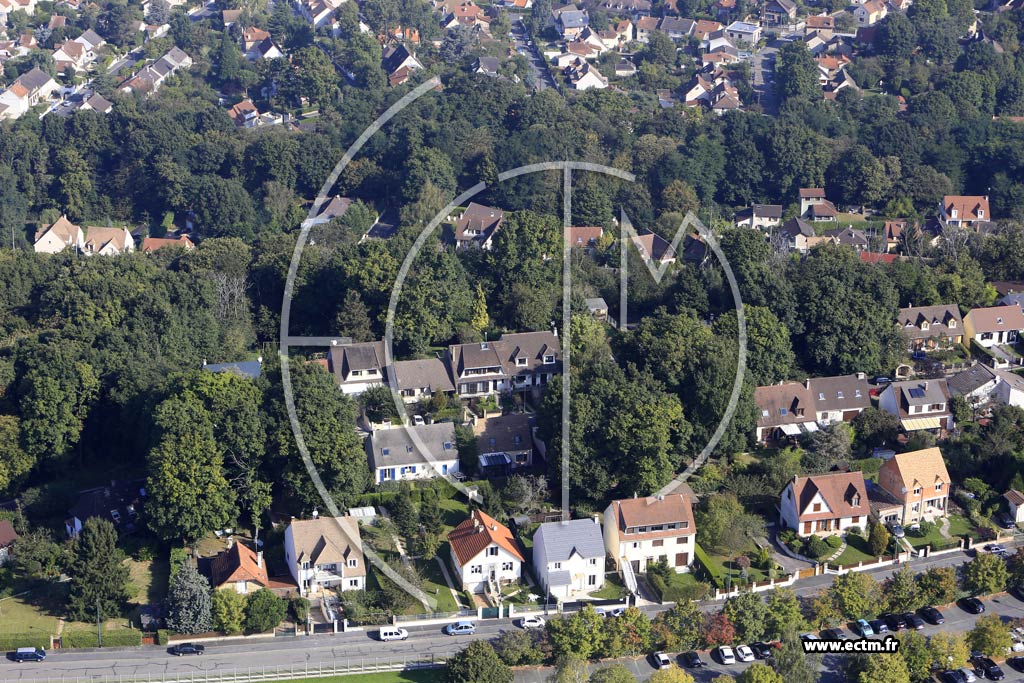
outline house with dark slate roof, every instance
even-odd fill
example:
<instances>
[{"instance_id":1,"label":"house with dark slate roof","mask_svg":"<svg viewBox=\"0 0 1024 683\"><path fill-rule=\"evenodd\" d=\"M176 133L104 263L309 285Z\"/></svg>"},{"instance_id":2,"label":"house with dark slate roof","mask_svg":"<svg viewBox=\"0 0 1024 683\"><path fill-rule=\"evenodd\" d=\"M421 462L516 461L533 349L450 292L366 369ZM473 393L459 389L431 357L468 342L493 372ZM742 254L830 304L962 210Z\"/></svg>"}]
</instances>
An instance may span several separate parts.
<instances>
[{"instance_id":1,"label":"house with dark slate roof","mask_svg":"<svg viewBox=\"0 0 1024 683\"><path fill-rule=\"evenodd\" d=\"M605 549L600 517L545 523L539 526L533 537L533 563L535 576L548 593L561 601L579 593L587 593L602 589L604 582Z\"/></svg>"}]
</instances>

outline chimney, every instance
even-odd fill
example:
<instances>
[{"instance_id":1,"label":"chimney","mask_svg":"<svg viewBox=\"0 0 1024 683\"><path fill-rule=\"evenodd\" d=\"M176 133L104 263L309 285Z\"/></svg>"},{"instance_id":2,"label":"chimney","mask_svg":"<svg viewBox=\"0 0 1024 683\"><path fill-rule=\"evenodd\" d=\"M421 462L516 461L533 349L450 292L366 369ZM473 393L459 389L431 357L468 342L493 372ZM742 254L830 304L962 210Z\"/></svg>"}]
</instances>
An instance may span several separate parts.
<instances>
[{"instance_id":1,"label":"chimney","mask_svg":"<svg viewBox=\"0 0 1024 683\"><path fill-rule=\"evenodd\" d=\"M263 560L263 551L261 550L257 552L257 566L258 568L262 568Z\"/></svg>"},{"instance_id":2,"label":"chimney","mask_svg":"<svg viewBox=\"0 0 1024 683\"><path fill-rule=\"evenodd\" d=\"M927 390L929 384L927 380L925 381L924 381L922 385L925 390Z\"/></svg>"},{"instance_id":3,"label":"chimney","mask_svg":"<svg viewBox=\"0 0 1024 683\"><path fill-rule=\"evenodd\" d=\"M315 507L312 512L312 519L318 519L319 514L317 509Z\"/></svg>"},{"instance_id":4,"label":"chimney","mask_svg":"<svg viewBox=\"0 0 1024 683\"><path fill-rule=\"evenodd\" d=\"M496 524L492 524L490 527L491 531L497 532L497 526Z\"/></svg>"},{"instance_id":5,"label":"chimney","mask_svg":"<svg viewBox=\"0 0 1024 683\"><path fill-rule=\"evenodd\" d=\"M202 364L204 368L207 364L207 359L205 358L202 360Z\"/></svg>"},{"instance_id":6,"label":"chimney","mask_svg":"<svg viewBox=\"0 0 1024 683\"><path fill-rule=\"evenodd\" d=\"M232 536L229 536L227 540L227 545L228 549L232 548L234 544L234 540Z\"/></svg>"},{"instance_id":7,"label":"chimney","mask_svg":"<svg viewBox=\"0 0 1024 683\"><path fill-rule=\"evenodd\" d=\"M600 515L598 514L594 514L593 516L593 520L595 524L600 525L601 523Z\"/></svg>"}]
</instances>

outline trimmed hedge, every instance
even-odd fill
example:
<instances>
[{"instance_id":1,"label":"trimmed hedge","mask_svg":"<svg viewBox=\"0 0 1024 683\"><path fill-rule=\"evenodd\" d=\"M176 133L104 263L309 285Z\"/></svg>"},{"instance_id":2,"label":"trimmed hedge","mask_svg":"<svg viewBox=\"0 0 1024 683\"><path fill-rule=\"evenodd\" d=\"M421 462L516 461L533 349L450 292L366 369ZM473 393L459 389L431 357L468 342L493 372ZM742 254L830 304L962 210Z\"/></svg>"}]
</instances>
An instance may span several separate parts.
<instances>
[{"instance_id":1,"label":"trimmed hedge","mask_svg":"<svg viewBox=\"0 0 1024 683\"><path fill-rule=\"evenodd\" d=\"M103 647L123 647L138 646L142 644L142 632L134 629L121 629L110 631L103 631ZM92 630L64 632L61 638L61 644L63 648L92 648L99 647L98 634Z\"/></svg>"},{"instance_id":2,"label":"trimmed hedge","mask_svg":"<svg viewBox=\"0 0 1024 683\"><path fill-rule=\"evenodd\" d=\"M35 633L6 633L0 635L0 650L7 651L12 651L22 647L34 647L44 649L50 649L50 636L45 634Z\"/></svg>"},{"instance_id":3,"label":"trimmed hedge","mask_svg":"<svg viewBox=\"0 0 1024 683\"><path fill-rule=\"evenodd\" d=\"M695 544L695 560L700 563L711 580L716 586L720 588L724 587L724 578L717 565L712 562L707 554L699 544Z\"/></svg>"},{"instance_id":4,"label":"trimmed hedge","mask_svg":"<svg viewBox=\"0 0 1024 683\"><path fill-rule=\"evenodd\" d=\"M168 645L169 641L170 631L166 629L157 629L157 636L156 640L158 645Z\"/></svg>"}]
</instances>

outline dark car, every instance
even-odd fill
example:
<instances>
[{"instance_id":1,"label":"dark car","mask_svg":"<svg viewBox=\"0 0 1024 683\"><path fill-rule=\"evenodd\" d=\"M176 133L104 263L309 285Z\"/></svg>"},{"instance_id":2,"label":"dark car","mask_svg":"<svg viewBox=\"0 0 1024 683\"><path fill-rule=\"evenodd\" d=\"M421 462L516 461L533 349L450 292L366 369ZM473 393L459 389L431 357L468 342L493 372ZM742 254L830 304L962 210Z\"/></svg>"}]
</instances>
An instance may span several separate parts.
<instances>
[{"instance_id":1,"label":"dark car","mask_svg":"<svg viewBox=\"0 0 1024 683\"><path fill-rule=\"evenodd\" d=\"M967 679L964 673L959 670L948 670L943 672L940 676L942 683L967 683Z\"/></svg>"},{"instance_id":2,"label":"dark car","mask_svg":"<svg viewBox=\"0 0 1024 683\"><path fill-rule=\"evenodd\" d=\"M1024 657L1020 656L1014 656L1006 660L1006 664L1015 670L1024 672Z\"/></svg>"},{"instance_id":3,"label":"dark car","mask_svg":"<svg viewBox=\"0 0 1024 683\"><path fill-rule=\"evenodd\" d=\"M11 659L14 661L19 663L29 661L34 661L39 662L45 660L46 656L45 650L38 648L30 647L32 648L18 648L15 652L11 653Z\"/></svg>"},{"instance_id":4,"label":"dark car","mask_svg":"<svg viewBox=\"0 0 1024 683\"><path fill-rule=\"evenodd\" d=\"M846 635L841 629L835 628L824 629L821 634L823 639L830 640L843 640L848 639Z\"/></svg>"},{"instance_id":5,"label":"dark car","mask_svg":"<svg viewBox=\"0 0 1024 683\"><path fill-rule=\"evenodd\" d=\"M929 623L935 625L939 625L944 623L944 618L941 612L933 606L926 606L920 610L921 616Z\"/></svg>"},{"instance_id":6,"label":"dark car","mask_svg":"<svg viewBox=\"0 0 1024 683\"><path fill-rule=\"evenodd\" d=\"M1005 676L1004 672L992 659L985 657L978 657L973 662L975 673L988 679L995 681L1002 680Z\"/></svg>"},{"instance_id":7,"label":"dark car","mask_svg":"<svg viewBox=\"0 0 1024 683\"><path fill-rule=\"evenodd\" d=\"M909 612L899 615L907 622L907 628L918 630L925 628L925 621L919 616L911 612Z\"/></svg>"},{"instance_id":8,"label":"dark car","mask_svg":"<svg viewBox=\"0 0 1024 683\"><path fill-rule=\"evenodd\" d=\"M698 668L706 666L706 664L701 658L698 652L694 651L690 651L682 654L681 659L685 667L692 668Z\"/></svg>"},{"instance_id":9,"label":"dark car","mask_svg":"<svg viewBox=\"0 0 1024 683\"><path fill-rule=\"evenodd\" d=\"M973 597L963 598L959 605L967 612L971 614L982 614L985 610L985 605L977 598Z\"/></svg>"},{"instance_id":10,"label":"dark car","mask_svg":"<svg viewBox=\"0 0 1024 683\"><path fill-rule=\"evenodd\" d=\"M873 620L870 620L869 623L874 633L877 634L888 632L889 628L883 619L877 619Z\"/></svg>"},{"instance_id":11,"label":"dark car","mask_svg":"<svg viewBox=\"0 0 1024 683\"><path fill-rule=\"evenodd\" d=\"M907 628L907 621L904 615L896 614L888 614L881 617L891 631L895 632L896 631Z\"/></svg>"},{"instance_id":12,"label":"dark car","mask_svg":"<svg viewBox=\"0 0 1024 683\"><path fill-rule=\"evenodd\" d=\"M176 656L191 655L202 655L206 649L202 644L184 643L180 643L170 648L170 653Z\"/></svg>"},{"instance_id":13,"label":"dark car","mask_svg":"<svg viewBox=\"0 0 1024 683\"><path fill-rule=\"evenodd\" d=\"M767 659L773 655L775 649L775 646L770 643L760 642L749 645L757 659L763 660Z\"/></svg>"}]
</instances>

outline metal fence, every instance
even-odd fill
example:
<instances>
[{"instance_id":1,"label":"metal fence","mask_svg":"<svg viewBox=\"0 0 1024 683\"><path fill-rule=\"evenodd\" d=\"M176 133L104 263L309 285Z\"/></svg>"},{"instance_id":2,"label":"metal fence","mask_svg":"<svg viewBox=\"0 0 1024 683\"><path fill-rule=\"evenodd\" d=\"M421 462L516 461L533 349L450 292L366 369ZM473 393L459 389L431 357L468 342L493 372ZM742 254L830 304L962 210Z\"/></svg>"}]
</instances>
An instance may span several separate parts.
<instances>
[{"instance_id":1,"label":"metal fence","mask_svg":"<svg viewBox=\"0 0 1024 683\"><path fill-rule=\"evenodd\" d=\"M403 658L352 658L343 663L328 663L293 666L251 668L220 671L208 671L196 670L185 672L150 675L127 675L95 676L71 674L57 678L18 678L20 683L244 683L266 681L283 681L353 674L428 668L444 666L445 658L431 655L417 655Z\"/></svg>"}]
</instances>

